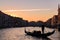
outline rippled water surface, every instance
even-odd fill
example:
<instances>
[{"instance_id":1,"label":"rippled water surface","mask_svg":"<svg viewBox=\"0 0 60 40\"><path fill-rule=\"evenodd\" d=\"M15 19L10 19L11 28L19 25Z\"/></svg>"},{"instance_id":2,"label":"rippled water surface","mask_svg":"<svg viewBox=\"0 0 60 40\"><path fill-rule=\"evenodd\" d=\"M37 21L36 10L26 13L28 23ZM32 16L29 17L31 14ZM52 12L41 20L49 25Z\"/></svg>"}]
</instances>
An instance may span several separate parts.
<instances>
[{"instance_id":1,"label":"rippled water surface","mask_svg":"<svg viewBox=\"0 0 60 40\"><path fill-rule=\"evenodd\" d=\"M45 39L33 37L25 35L24 28L25 30L24 26L23 28L13 28L1 29L0 32L0 40L60 40L60 32L56 31L55 32L54 34L48 37L48 39ZM33 28L34 27L27 27L26 29L27 31L40 30L41 32L41 28L37 27ZM54 30L54 29L45 28L45 32L50 32Z\"/></svg>"}]
</instances>

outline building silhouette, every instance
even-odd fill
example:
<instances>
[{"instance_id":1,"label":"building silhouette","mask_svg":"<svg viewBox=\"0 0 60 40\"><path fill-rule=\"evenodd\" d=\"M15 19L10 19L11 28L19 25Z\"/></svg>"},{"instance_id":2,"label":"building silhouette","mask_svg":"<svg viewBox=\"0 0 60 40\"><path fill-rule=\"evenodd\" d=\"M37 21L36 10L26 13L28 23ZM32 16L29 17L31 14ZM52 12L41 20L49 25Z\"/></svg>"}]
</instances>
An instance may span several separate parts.
<instances>
[{"instance_id":1,"label":"building silhouette","mask_svg":"<svg viewBox=\"0 0 60 40\"><path fill-rule=\"evenodd\" d=\"M60 28L59 26L60 24L60 5L58 3L58 15L55 15L52 17L51 24L53 28Z\"/></svg>"}]
</instances>

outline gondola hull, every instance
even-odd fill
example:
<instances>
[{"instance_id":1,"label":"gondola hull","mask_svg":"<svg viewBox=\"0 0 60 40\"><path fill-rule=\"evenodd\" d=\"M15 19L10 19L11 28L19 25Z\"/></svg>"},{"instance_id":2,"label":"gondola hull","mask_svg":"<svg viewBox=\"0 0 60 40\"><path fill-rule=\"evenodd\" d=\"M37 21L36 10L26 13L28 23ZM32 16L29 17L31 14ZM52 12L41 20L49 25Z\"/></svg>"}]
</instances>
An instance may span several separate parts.
<instances>
[{"instance_id":1,"label":"gondola hull","mask_svg":"<svg viewBox=\"0 0 60 40\"><path fill-rule=\"evenodd\" d=\"M26 35L29 35L35 37L42 38L40 37L45 38L46 38L51 35L54 34L55 30L54 31L42 34L36 33L29 32L25 31Z\"/></svg>"}]
</instances>

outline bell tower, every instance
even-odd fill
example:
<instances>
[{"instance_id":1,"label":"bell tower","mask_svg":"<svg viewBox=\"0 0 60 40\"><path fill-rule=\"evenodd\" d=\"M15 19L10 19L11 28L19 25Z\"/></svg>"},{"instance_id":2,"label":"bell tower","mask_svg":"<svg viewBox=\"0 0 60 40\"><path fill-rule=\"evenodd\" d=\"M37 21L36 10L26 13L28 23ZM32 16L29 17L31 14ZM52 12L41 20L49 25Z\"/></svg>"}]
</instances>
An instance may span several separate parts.
<instances>
[{"instance_id":1,"label":"bell tower","mask_svg":"<svg viewBox=\"0 0 60 40\"><path fill-rule=\"evenodd\" d=\"M58 15L60 15L60 4L58 4Z\"/></svg>"}]
</instances>

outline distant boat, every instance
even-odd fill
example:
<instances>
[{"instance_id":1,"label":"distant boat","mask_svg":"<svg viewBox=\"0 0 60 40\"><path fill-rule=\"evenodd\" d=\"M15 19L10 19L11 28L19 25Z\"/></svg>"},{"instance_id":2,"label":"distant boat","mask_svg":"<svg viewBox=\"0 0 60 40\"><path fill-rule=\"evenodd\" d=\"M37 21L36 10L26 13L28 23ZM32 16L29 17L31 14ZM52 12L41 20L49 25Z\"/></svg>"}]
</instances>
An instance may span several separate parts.
<instances>
[{"instance_id":1,"label":"distant boat","mask_svg":"<svg viewBox=\"0 0 60 40\"><path fill-rule=\"evenodd\" d=\"M46 38L51 35L54 34L55 30L54 30L51 32L46 33L42 34L41 33L40 31L28 32L25 30L26 35L28 35L39 38Z\"/></svg>"}]
</instances>

